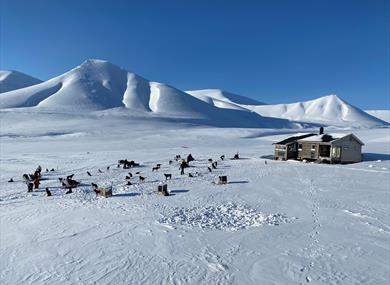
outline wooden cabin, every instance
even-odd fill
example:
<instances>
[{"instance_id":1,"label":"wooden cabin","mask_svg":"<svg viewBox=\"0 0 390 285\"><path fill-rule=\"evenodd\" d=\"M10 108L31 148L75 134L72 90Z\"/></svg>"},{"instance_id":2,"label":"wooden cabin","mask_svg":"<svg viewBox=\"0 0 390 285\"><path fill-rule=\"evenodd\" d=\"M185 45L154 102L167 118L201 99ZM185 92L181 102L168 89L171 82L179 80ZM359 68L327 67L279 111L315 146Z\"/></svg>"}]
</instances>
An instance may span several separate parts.
<instances>
[{"instance_id":1,"label":"wooden cabin","mask_svg":"<svg viewBox=\"0 0 390 285\"><path fill-rule=\"evenodd\" d=\"M297 159L298 153L298 142L296 142L300 139L303 139L311 136L315 136L317 134L305 134L303 135L290 137L278 142L272 144L275 146L274 159L276 160L280 160Z\"/></svg>"},{"instance_id":2,"label":"wooden cabin","mask_svg":"<svg viewBox=\"0 0 390 285\"><path fill-rule=\"evenodd\" d=\"M342 135L340 134L333 135L329 134L318 134L320 135L311 136L297 140L298 148L298 152L297 159L302 160L315 161L333 163L353 163L362 161L362 150L363 142L353 134Z\"/></svg>"}]
</instances>

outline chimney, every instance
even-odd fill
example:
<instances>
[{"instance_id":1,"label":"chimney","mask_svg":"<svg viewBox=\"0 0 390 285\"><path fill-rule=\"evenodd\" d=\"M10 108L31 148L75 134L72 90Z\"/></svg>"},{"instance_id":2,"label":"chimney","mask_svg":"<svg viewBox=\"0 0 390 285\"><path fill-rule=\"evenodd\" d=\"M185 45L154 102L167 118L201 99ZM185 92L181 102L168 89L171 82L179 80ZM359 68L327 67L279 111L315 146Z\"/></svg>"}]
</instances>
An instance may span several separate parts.
<instances>
[{"instance_id":1,"label":"chimney","mask_svg":"<svg viewBox=\"0 0 390 285\"><path fill-rule=\"evenodd\" d=\"M324 128L322 127L320 127L319 133L320 135L324 134Z\"/></svg>"}]
</instances>

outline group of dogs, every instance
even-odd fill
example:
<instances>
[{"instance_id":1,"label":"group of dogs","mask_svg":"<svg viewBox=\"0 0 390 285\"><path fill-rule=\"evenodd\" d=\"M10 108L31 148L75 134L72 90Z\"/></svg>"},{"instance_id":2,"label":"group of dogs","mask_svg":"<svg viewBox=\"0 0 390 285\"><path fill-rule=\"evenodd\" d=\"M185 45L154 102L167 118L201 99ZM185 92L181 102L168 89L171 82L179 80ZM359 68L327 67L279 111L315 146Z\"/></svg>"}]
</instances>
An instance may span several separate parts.
<instances>
[{"instance_id":1,"label":"group of dogs","mask_svg":"<svg viewBox=\"0 0 390 285\"><path fill-rule=\"evenodd\" d=\"M39 182L41 178L41 166L37 166L39 167L34 171L34 174L22 174L23 181L27 184L28 192L32 192L34 187L39 189ZM72 189L78 187L81 183L73 179L74 175L73 173L65 178L60 177L58 178L63 188L67 190L64 194L69 194L73 193ZM184 168L189 167L189 163L195 160L193 156L189 154L186 159L182 159L180 155L176 155L173 159L177 162L181 160L180 166L181 174L184 174ZM122 159L118 161L117 167L120 168L121 166L125 169L131 169L129 168L140 166L140 164L132 160L130 161L126 159ZM210 158L209 157L208 162L210 166L207 167L209 172L212 172L212 170L217 168L218 162ZM98 195L103 191L101 190L96 183L91 183L92 190ZM133 174L129 171L125 177L127 185L132 185L131 179L133 178ZM146 177L142 176L139 171L134 173L139 177L139 183L145 182ZM165 181L172 179L172 173L164 173ZM152 172L157 171L161 169L161 162L152 168ZM52 196L52 194L48 187L45 188L47 196ZM187 173L189 177L194 177L200 175L197 171L195 175L191 173ZM237 152L232 159L239 159L239 156ZM50 170L46 168L46 172L52 172L56 170L53 168ZM222 161L225 160L225 155L221 155L220 158ZM86 172L88 176L93 176L88 170L87 172ZM171 165L174 161L169 160L168 164ZM14 182L13 177L7 182ZM104 172L102 170L98 169L99 174ZM109 170L111 166L107 166L106 170Z\"/></svg>"}]
</instances>

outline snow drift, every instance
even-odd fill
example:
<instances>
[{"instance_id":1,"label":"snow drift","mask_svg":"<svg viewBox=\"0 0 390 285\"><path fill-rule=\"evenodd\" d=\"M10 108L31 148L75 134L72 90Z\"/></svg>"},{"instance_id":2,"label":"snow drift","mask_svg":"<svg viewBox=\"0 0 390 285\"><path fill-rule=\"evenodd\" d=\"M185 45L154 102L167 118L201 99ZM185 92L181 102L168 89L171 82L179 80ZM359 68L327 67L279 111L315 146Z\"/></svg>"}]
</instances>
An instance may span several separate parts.
<instances>
[{"instance_id":1,"label":"snow drift","mask_svg":"<svg viewBox=\"0 0 390 285\"><path fill-rule=\"evenodd\" d=\"M14 71L4 71L0 70L0 93L2 93L22 88L34 85L43 82L40 80L20 72Z\"/></svg>"}]
</instances>

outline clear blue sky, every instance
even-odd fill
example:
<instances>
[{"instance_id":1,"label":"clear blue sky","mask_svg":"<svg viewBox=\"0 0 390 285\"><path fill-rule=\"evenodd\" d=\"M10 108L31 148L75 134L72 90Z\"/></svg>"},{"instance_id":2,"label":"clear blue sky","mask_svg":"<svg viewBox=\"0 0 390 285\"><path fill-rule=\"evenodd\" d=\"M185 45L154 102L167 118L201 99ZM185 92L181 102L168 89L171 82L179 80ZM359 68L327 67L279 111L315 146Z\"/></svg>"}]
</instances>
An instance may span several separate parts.
<instances>
[{"instance_id":1,"label":"clear blue sky","mask_svg":"<svg viewBox=\"0 0 390 285\"><path fill-rule=\"evenodd\" d=\"M182 89L219 88L254 98L269 103L291 102L311 99L333 93L362 108L390 109L389 87L390 45L390 5L388 0L339 0L335 1L297 0L286 1L276 0L263 1L259 0L138 0L121 1L117 0L33 0L1 0L0 68L18 70L42 79L48 79L69 70L88 58L105 59L149 79L170 84Z\"/></svg>"}]
</instances>

